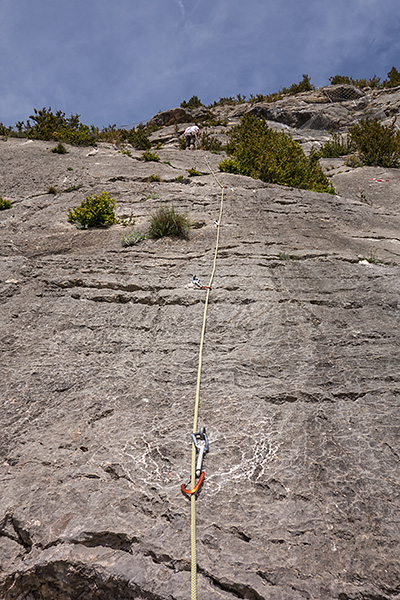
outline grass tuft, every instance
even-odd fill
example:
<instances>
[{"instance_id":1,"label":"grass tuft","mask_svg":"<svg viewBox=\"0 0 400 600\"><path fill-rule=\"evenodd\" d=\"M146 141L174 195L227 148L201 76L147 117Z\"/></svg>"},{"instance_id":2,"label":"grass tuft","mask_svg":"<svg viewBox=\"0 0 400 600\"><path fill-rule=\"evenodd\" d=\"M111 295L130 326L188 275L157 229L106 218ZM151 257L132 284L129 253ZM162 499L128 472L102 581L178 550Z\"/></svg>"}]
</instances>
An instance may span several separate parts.
<instances>
[{"instance_id":1,"label":"grass tuft","mask_svg":"<svg viewBox=\"0 0 400 600\"><path fill-rule=\"evenodd\" d=\"M157 212L152 215L150 225L148 231L148 237L154 239L158 239L166 236L170 236L187 239L191 225L190 221L186 215L177 213L173 207L168 208L166 207L161 207Z\"/></svg>"}]
</instances>

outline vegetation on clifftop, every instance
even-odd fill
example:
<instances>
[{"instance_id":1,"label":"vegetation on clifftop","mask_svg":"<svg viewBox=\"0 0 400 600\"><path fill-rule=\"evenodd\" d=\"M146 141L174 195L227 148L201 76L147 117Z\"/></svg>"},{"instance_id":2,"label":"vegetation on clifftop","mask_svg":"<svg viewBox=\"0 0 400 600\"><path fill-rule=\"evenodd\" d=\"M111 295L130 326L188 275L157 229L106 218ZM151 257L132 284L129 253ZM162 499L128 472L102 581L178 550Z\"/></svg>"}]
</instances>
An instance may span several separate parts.
<instances>
[{"instance_id":1,"label":"vegetation on clifftop","mask_svg":"<svg viewBox=\"0 0 400 600\"><path fill-rule=\"evenodd\" d=\"M334 158L351 154L349 161L350 166L380 166L386 168L395 168L400 166L400 131L395 129L394 122L390 126L379 123L377 118L367 118L355 124L350 128L347 136L333 133L332 139L325 143L318 153L320 157Z\"/></svg>"},{"instance_id":2,"label":"vegetation on clifftop","mask_svg":"<svg viewBox=\"0 0 400 600\"><path fill-rule=\"evenodd\" d=\"M40 140L52 140L77 145L87 146L94 145L98 142L108 142L120 144L127 142L131 144L138 150L148 150L151 146L146 132L146 128L142 125L128 130L111 125L101 130L93 125L89 126L81 123L79 114L72 114L69 118L60 110L53 113L51 107L35 110L26 122L20 121L16 123L16 132L0 123L0 135L14 135Z\"/></svg>"},{"instance_id":3,"label":"vegetation on clifftop","mask_svg":"<svg viewBox=\"0 0 400 600\"><path fill-rule=\"evenodd\" d=\"M400 131L394 129L394 123L390 126L381 125L377 118L371 119L368 118L352 126L349 131L350 140L357 152L358 157L362 164L368 166L372 165L381 166L385 168L392 168L399 167L400 163Z\"/></svg>"},{"instance_id":4,"label":"vegetation on clifftop","mask_svg":"<svg viewBox=\"0 0 400 600\"><path fill-rule=\"evenodd\" d=\"M319 155L313 151L308 158L298 142L294 141L289 133L273 131L262 118L247 114L242 119L240 124L232 128L229 133L230 140L227 149L231 157L220 163L219 167L221 171L249 176L270 183L280 184L303 189L334 194L335 190L318 163Z\"/></svg>"},{"instance_id":5,"label":"vegetation on clifftop","mask_svg":"<svg viewBox=\"0 0 400 600\"><path fill-rule=\"evenodd\" d=\"M387 74L388 79L380 83L380 78L375 75L369 79L364 78L358 79L354 79L353 77L337 75L329 78L331 85L343 84L352 85L356 87L363 88L367 87L376 88L381 88L383 89L396 87L400 85L400 74L394 66Z\"/></svg>"}]
</instances>

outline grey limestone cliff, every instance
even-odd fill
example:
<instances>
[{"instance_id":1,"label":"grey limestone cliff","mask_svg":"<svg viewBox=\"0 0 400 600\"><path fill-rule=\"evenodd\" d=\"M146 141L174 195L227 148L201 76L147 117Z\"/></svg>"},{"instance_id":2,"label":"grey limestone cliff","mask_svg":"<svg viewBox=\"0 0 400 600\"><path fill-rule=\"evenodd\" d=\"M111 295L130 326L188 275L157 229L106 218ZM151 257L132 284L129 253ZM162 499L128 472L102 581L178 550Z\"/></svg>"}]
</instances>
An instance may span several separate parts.
<instances>
[{"instance_id":1,"label":"grey limestone cliff","mask_svg":"<svg viewBox=\"0 0 400 600\"><path fill-rule=\"evenodd\" d=\"M14 203L11 209L0 212L1 390L0 597L5 600L182 600L190 595L190 506L179 490L190 471L190 444L204 291L189 286L193 273L206 283L212 267L220 194L209 165L217 171L220 155L178 151L173 125L153 133L166 141L158 163L144 163L135 149L129 157L110 144L100 144L95 151L71 146L63 157L50 152L53 143L16 139L0 140L0 194ZM218 174L226 192L216 273L208 311L200 403L200 422L207 427L211 447L205 462L206 481L197 500L198 532L198 597L225 600L393 600L400 597L399 472L399 351L400 171L393 169L346 167L341 159L324 159L323 166L331 176L337 195L320 194L272 185L237 175ZM80 230L67 222L66 211L87 195L107 191L116 199L119 217L134 214L138 231L146 231L151 213L166 203L187 214L195 222L188 239L147 240L126 249L121 246L122 224L106 229ZM295 131L305 145L329 138L328 131ZM188 178L191 166L205 174ZM47 193L50 184L60 190L56 195ZM147 181L154 172L162 181Z\"/></svg>"}]
</instances>

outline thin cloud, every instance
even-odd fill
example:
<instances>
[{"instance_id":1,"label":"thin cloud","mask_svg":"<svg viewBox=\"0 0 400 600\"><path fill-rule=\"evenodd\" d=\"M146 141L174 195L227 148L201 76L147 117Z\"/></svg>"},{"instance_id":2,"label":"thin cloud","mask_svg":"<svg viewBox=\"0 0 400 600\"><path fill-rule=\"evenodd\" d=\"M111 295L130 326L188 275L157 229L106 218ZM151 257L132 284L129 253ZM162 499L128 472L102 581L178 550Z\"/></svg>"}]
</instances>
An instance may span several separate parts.
<instances>
[{"instance_id":1,"label":"thin cloud","mask_svg":"<svg viewBox=\"0 0 400 600\"><path fill-rule=\"evenodd\" d=\"M183 3L182 0L177 0L177 3L180 8L182 15L182 16L184 19L186 15L185 11L185 8Z\"/></svg>"}]
</instances>

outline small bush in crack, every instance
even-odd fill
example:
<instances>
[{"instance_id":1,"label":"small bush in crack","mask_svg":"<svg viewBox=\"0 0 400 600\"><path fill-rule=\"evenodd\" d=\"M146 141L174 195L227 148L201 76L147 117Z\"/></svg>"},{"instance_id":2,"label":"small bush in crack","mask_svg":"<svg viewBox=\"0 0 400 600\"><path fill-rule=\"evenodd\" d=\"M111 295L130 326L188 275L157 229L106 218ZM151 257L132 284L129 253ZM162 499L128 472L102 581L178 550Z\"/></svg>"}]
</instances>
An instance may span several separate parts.
<instances>
[{"instance_id":1,"label":"small bush in crack","mask_svg":"<svg viewBox=\"0 0 400 600\"><path fill-rule=\"evenodd\" d=\"M5 199L3 199L0 195L0 210L10 209L12 205L10 201Z\"/></svg>"},{"instance_id":2,"label":"small bush in crack","mask_svg":"<svg viewBox=\"0 0 400 600\"><path fill-rule=\"evenodd\" d=\"M118 152L129 157L132 157L132 154L130 150L123 147L124 148L121 148Z\"/></svg>"},{"instance_id":3,"label":"small bush in crack","mask_svg":"<svg viewBox=\"0 0 400 600\"><path fill-rule=\"evenodd\" d=\"M102 194L89 196L83 201L79 207L74 207L68 210L68 222L74 223L78 226L85 228L90 227L108 227L117 222L117 219L115 213L116 203L107 192L103 192Z\"/></svg>"},{"instance_id":4,"label":"small bush in crack","mask_svg":"<svg viewBox=\"0 0 400 600\"><path fill-rule=\"evenodd\" d=\"M83 184L78 184L70 186L62 191L65 193L69 193L75 191L77 191L83 187Z\"/></svg>"},{"instance_id":5,"label":"small bush in crack","mask_svg":"<svg viewBox=\"0 0 400 600\"><path fill-rule=\"evenodd\" d=\"M202 173L193 167L193 168L188 169L189 178L190 177L201 176L204 174Z\"/></svg>"},{"instance_id":6,"label":"small bush in crack","mask_svg":"<svg viewBox=\"0 0 400 600\"><path fill-rule=\"evenodd\" d=\"M371 250L370 254L368 257L364 256L360 259L367 262L369 262L368 263L377 265L378 264L386 264L383 260L379 259L377 255L377 250L375 249L376 250Z\"/></svg>"},{"instance_id":7,"label":"small bush in crack","mask_svg":"<svg viewBox=\"0 0 400 600\"><path fill-rule=\"evenodd\" d=\"M123 247L127 247L138 244L140 242L147 238L146 237L143 233L136 231L134 231L122 237L121 242L121 243Z\"/></svg>"},{"instance_id":8,"label":"small bush in crack","mask_svg":"<svg viewBox=\"0 0 400 600\"><path fill-rule=\"evenodd\" d=\"M148 150L146 150L142 155L142 159L146 162L152 161L154 162L158 162L160 161L160 157L154 153Z\"/></svg>"},{"instance_id":9,"label":"small bush in crack","mask_svg":"<svg viewBox=\"0 0 400 600\"><path fill-rule=\"evenodd\" d=\"M168 207L161 207L157 212L152 215L150 225L147 234L149 238L156 239L167 236L172 236L187 239L191 223L187 216L183 214L176 213L174 207L166 208Z\"/></svg>"},{"instance_id":10,"label":"small bush in crack","mask_svg":"<svg viewBox=\"0 0 400 600\"><path fill-rule=\"evenodd\" d=\"M50 151L53 153L62 154L66 154L67 152L67 150L65 146L60 142Z\"/></svg>"}]
</instances>

